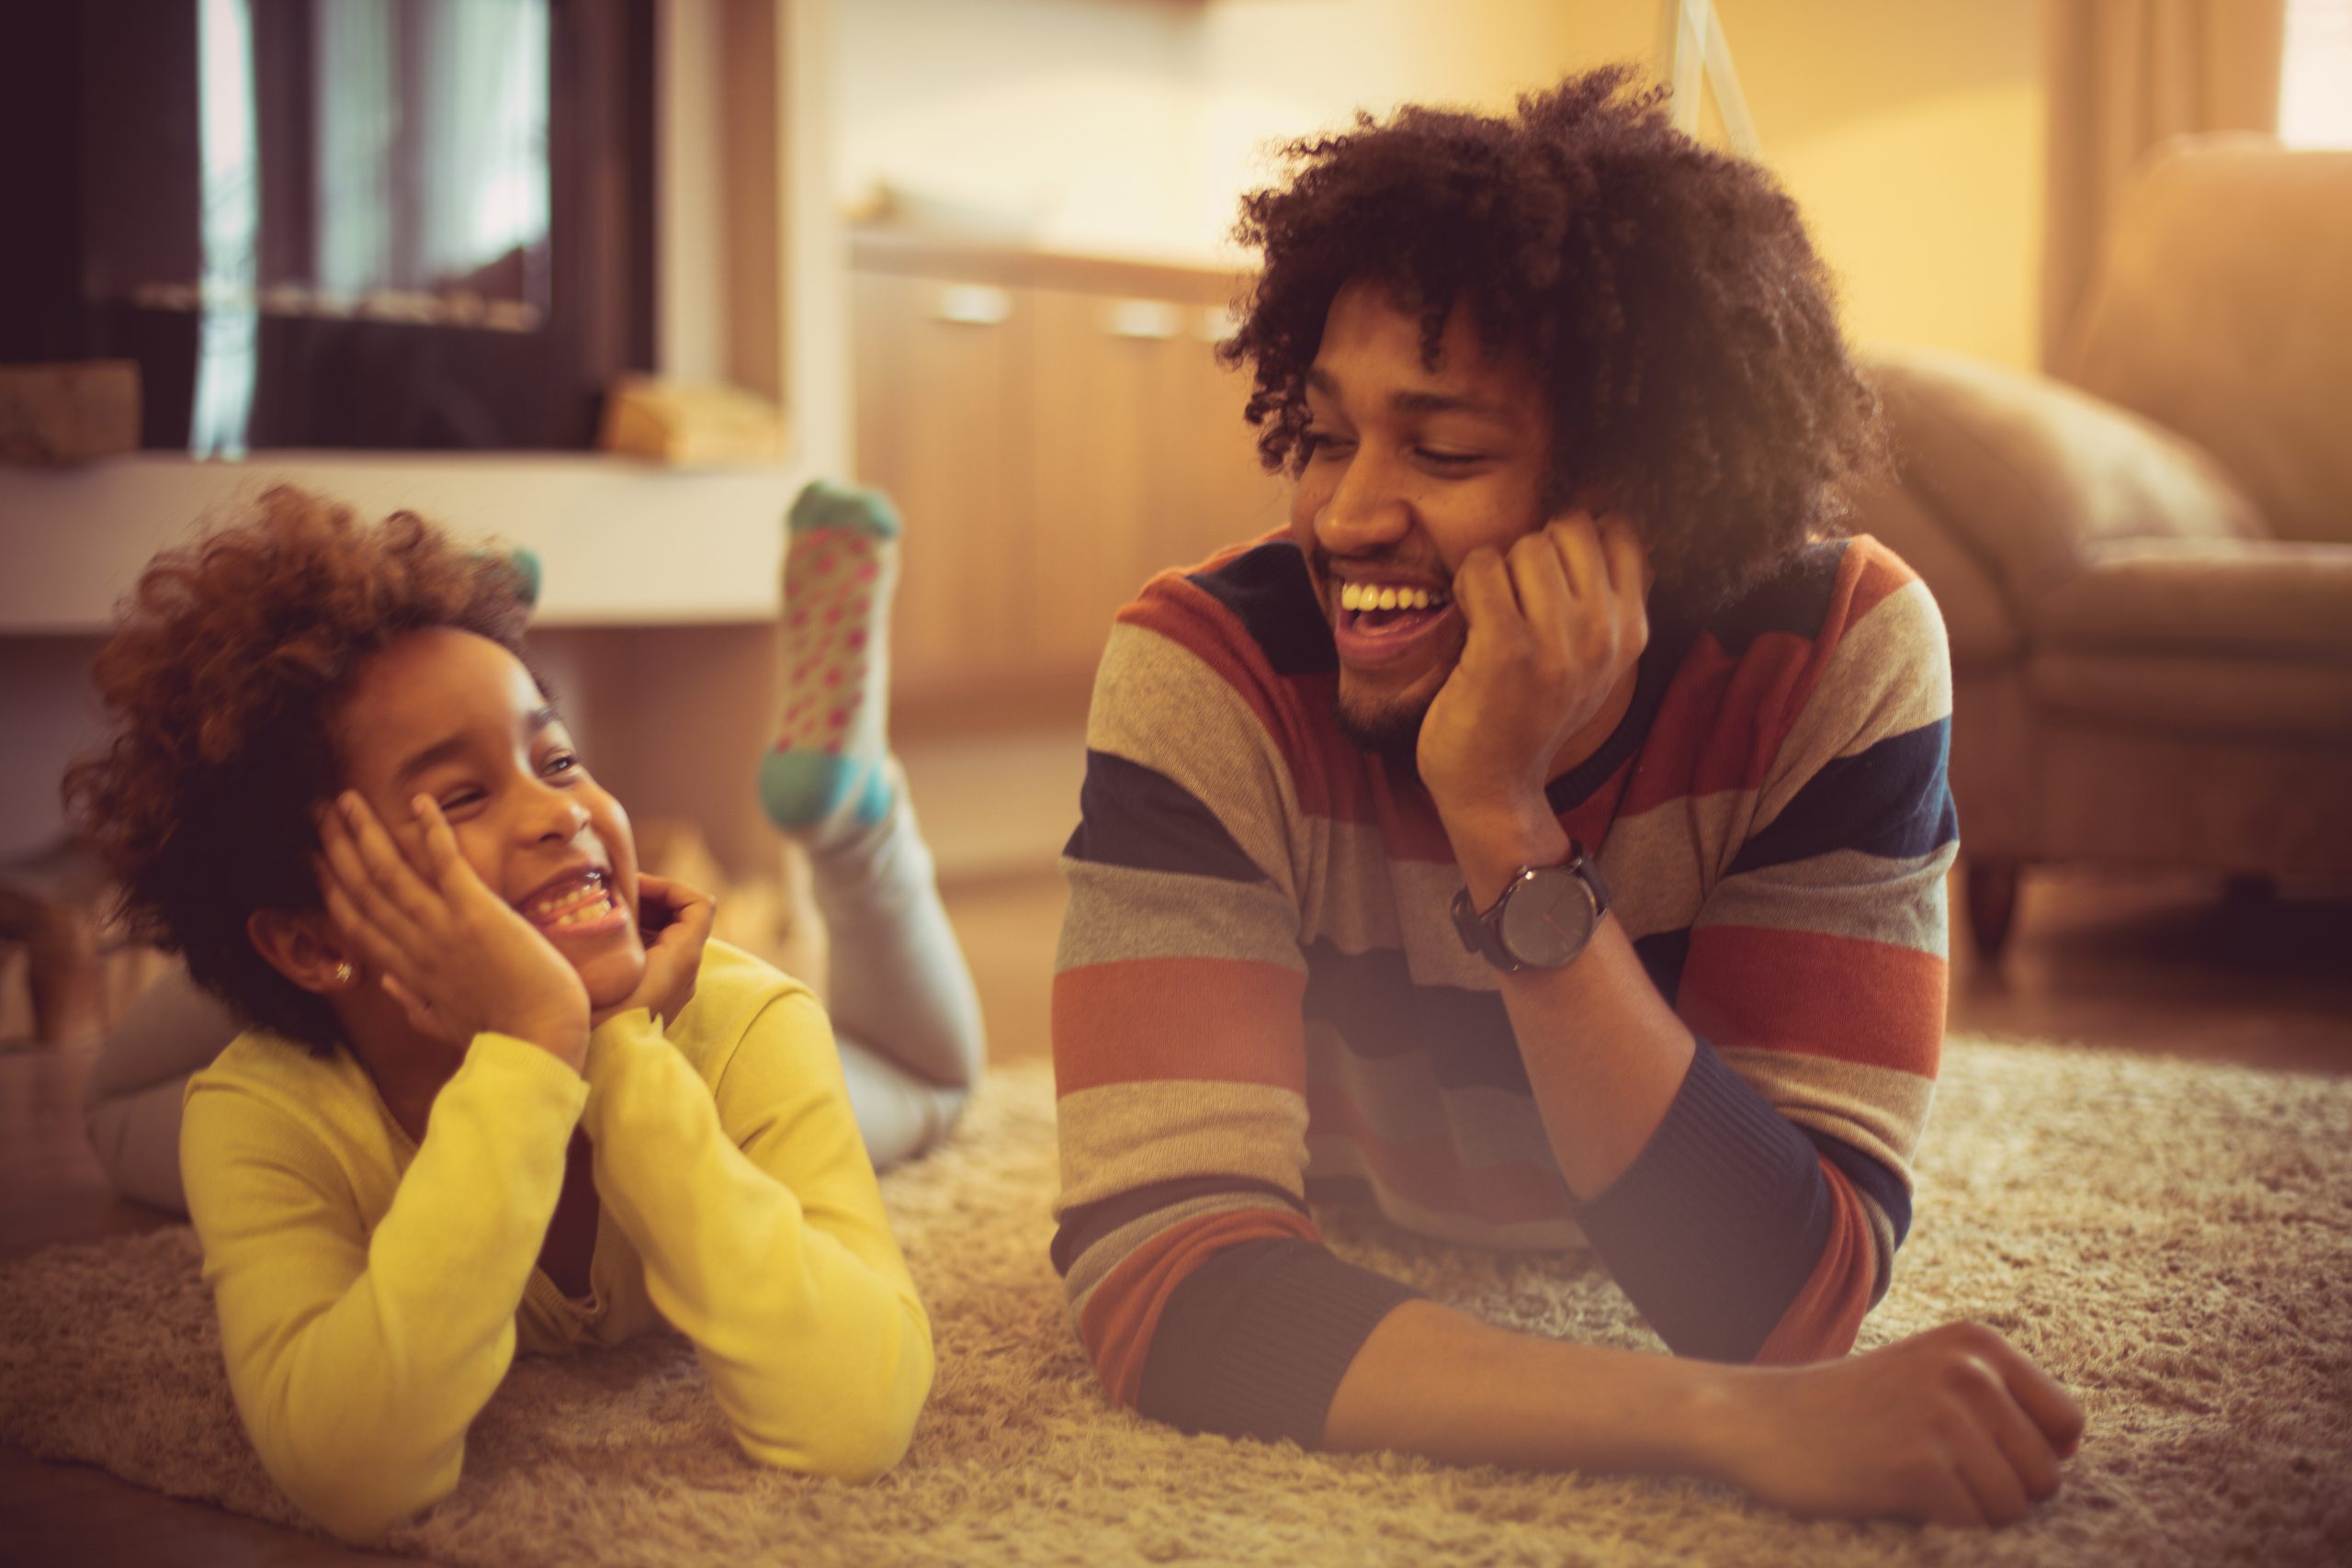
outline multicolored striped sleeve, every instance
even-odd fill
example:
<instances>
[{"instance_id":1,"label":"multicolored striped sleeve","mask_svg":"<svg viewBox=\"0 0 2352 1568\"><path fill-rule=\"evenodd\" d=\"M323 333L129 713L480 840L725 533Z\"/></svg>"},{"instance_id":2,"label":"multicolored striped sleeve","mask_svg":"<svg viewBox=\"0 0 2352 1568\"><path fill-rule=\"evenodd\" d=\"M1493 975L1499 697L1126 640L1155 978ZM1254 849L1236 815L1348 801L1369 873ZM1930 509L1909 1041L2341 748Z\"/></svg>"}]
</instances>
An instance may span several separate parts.
<instances>
[{"instance_id":1,"label":"multicolored striped sleeve","mask_svg":"<svg viewBox=\"0 0 2352 1568\"><path fill-rule=\"evenodd\" d=\"M1782 694L1758 708L1742 773L1678 807L1685 814L1715 799L1750 824L1693 921L1667 988L1701 1045L1687 1081L1652 1142L1618 1182L1582 1209L1580 1220L1623 1287L1677 1351L1721 1359L1796 1362L1844 1354L1887 1281L1910 1217L1909 1159L1928 1112L1947 1000L1945 876L1957 849L1957 824L1946 780L1951 695L1945 629L1925 586L1893 555L1864 538L1844 550L1816 635L1769 634L1740 660L1746 677Z\"/></svg>"},{"instance_id":2,"label":"multicolored striped sleeve","mask_svg":"<svg viewBox=\"0 0 2352 1568\"><path fill-rule=\"evenodd\" d=\"M1271 668L1198 588L1164 580L1114 628L1095 692L1080 821L1064 857L1071 895L1057 964L1052 1015L1063 1190L1053 1254L1083 1347L1112 1397L1182 1427L1318 1442L1330 1398L1365 1337L1409 1291L1332 1257L1308 1216L1304 1192L1307 1111L1294 836L1302 831Z\"/></svg>"}]
</instances>

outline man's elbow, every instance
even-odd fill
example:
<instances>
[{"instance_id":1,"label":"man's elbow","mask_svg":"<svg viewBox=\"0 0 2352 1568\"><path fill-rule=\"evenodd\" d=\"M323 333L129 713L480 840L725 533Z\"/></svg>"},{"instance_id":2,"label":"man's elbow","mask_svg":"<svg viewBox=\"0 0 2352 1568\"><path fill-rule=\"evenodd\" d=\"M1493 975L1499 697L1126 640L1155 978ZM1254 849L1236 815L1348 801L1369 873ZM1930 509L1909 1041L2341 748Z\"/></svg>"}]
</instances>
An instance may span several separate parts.
<instances>
[{"instance_id":1,"label":"man's elbow","mask_svg":"<svg viewBox=\"0 0 2352 1568\"><path fill-rule=\"evenodd\" d=\"M1747 1361L1764 1366L1786 1366L1837 1359L1852 1351L1863 1319L1882 1296L1890 1270L1849 1186L1824 1163L1835 1196L1840 1199L1841 1224L1835 1225L1808 1277Z\"/></svg>"},{"instance_id":2,"label":"man's elbow","mask_svg":"<svg viewBox=\"0 0 2352 1568\"><path fill-rule=\"evenodd\" d=\"M1840 1301L1808 1303L1783 1318L1747 1359L1757 1366L1791 1366L1841 1359L1852 1350L1870 1303L1866 1294Z\"/></svg>"},{"instance_id":3,"label":"man's elbow","mask_svg":"<svg viewBox=\"0 0 2352 1568\"><path fill-rule=\"evenodd\" d=\"M1826 1330L1813 1329L1803 1335L1785 1337L1777 1331L1749 1359L1750 1364L1761 1367L1792 1366L1842 1359L1853 1349L1858 1335L1858 1325Z\"/></svg>"}]
</instances>

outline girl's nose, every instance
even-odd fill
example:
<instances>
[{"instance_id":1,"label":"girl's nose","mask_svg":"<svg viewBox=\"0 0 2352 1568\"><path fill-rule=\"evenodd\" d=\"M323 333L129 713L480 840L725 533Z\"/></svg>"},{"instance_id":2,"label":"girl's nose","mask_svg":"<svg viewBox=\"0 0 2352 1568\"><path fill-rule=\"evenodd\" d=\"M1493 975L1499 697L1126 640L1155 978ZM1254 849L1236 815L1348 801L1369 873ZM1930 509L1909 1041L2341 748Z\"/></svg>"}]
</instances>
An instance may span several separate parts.
<instances>
[{"instance_id":1,"label":"girl's nose","mask_svg":"<svg viewBox=\"0 0 2352 1568\"><path fill-rule=\"evenodd\" d=\"M533 786L535 793L527 820L528 835L537 840L568 842L578 836L590 820L585 807L574 793L537 782Z\"/></svg>"}]
</instances>

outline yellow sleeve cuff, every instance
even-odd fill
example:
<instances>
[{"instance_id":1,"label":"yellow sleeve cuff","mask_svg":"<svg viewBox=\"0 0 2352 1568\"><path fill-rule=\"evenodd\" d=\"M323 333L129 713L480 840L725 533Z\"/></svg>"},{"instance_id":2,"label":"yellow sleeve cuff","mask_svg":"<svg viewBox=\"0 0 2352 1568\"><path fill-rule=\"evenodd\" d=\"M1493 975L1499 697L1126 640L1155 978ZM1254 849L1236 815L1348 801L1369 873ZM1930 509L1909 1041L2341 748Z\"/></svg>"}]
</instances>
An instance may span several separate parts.
<instances>
[{"instance_id":1,"label":"yellow sleeve cuff","mask_svg":"<svg viewBox=\"0 0 2352 1568\"><path fill-rule=\"evenodd\" d=\"M586 1077L544 1047L506 1033L486 1031L474 1037L460 1066L435 1100L456 1092L468 1100L485 1096L525 1115L542 1110L568 1126L577 1121L586 1102L589 1086Z\"/></svg>"}]
</instances>

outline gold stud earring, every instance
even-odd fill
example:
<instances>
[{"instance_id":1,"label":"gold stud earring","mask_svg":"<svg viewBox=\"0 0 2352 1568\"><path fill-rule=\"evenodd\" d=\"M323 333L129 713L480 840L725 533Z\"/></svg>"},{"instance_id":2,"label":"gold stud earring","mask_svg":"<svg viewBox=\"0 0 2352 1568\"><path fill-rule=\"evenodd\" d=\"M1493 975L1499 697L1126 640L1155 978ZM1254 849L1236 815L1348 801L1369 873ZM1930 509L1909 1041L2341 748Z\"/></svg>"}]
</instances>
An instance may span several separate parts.
<instances>
[{"instance_id":1,"label":"gold stud earring","mask_svg":"<svg viewBox=\"0 0 2352 1568\"><path fill-rule=\"evenodd\" d=\"M356 980L356 970L348 960L339 960L334 973L334 983L339 987L349 987Z\"/></svg>"}]
</instances>

